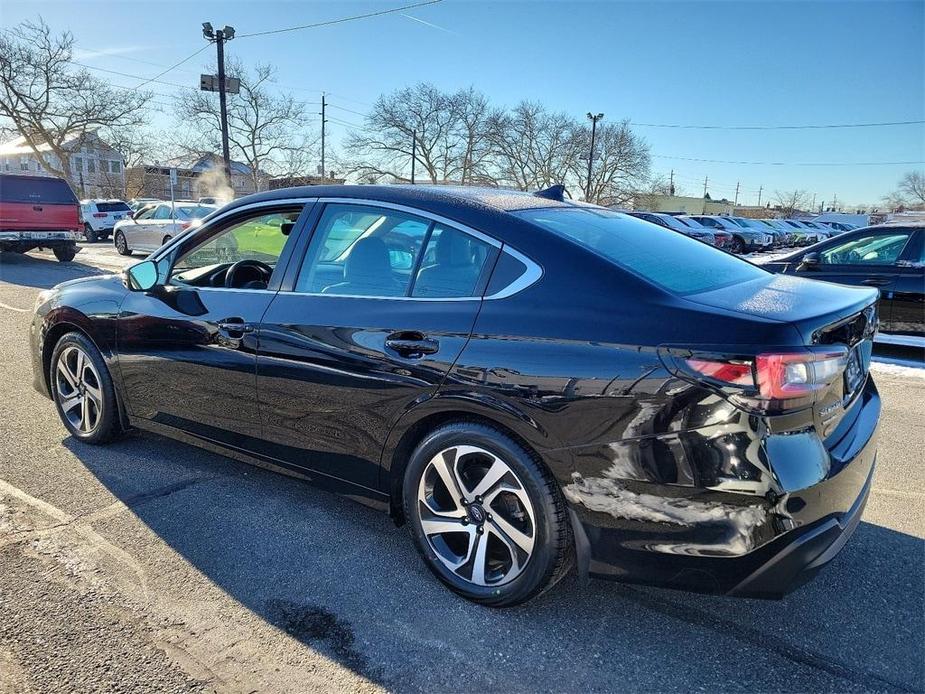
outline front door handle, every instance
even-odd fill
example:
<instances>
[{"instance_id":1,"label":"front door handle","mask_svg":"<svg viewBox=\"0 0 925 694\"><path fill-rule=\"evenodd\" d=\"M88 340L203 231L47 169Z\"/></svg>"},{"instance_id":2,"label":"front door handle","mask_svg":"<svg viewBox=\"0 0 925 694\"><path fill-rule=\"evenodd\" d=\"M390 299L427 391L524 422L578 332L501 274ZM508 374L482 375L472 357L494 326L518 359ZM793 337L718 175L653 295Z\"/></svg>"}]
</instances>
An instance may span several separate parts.
<instances>
[{"instance_id":1,"label":"front door handle","mask_svg":"<svg viewBox=\"0 0 925 694\"><path fill-rule=\"evenodd\" d=\"M253 332L254 328L252 324L244 322L243 319L237 318L229 318L218 322L218 326L219 330L230 334L241 334Z\"/></svg>"},{"instance_id":2,"label":"front door handle","mask_svg":"<svg viewBox=\"0 0 925 694\"><path fill-rule=\"evenodd\" d=\"M862 284L869 286L878 286L876 287L885 286L890 284L892 280L885 278L870 277L862 281Z\"/></svg>"},{"instance_id":3,"label":"front door handle","mask_svg":"<svg viewBox=\"0 0 925 694\"><path fill-rule=\"evenodd\" d=\"M388 336L385 342L386 347L390 348L404 357L413 358L429 354L433 354L439 352L439 343L435 340L429 338L418 332L409 331L394 333Z\"/></svg>"}]
</instances>

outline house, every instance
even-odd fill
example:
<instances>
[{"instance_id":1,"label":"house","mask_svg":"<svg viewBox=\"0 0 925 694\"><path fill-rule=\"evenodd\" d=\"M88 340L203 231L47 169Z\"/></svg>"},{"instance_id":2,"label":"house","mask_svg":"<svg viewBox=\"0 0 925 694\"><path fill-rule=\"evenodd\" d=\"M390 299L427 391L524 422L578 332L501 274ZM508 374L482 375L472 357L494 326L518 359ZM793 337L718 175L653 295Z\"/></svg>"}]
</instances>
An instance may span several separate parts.
<instances>
[{"instance_id":1,"label":"house","mask_svg":"<svg viewBox=\"0 0 925 694\"><path fill-rule=\"evenodd\" d=\"M230 161L231 179L231 189L228 189L224 179L222 158L218 155L209 153L194 159L181 158L130 167L126 170L126 190L129 198L148 197L171 199L170 170L176 169L177 181L173 191L174 199L197 200L202 197L215 197L228 200L268 189L271 176L259 170L256 178L247 164L235 161Z\"/></svg>"},{"instance_id":2,"label":"house","mask_svg":"<svg viewBox=\"0 0 925 694\"><path fill-rule=\"evenodd\" d=\"M94 132L83 134L65 140L62 146L70 155L70 166L66 177L80 198L123 198L125 187L125 174L122 154L105 142ZM0 145L0 170L4 173L15 173L37 175L58 175L42 164L39 158L24 137L20 136ZM44 142L36 146L48 166L60 171L63 167L61 162L48 143Z\"/></svg>"}]
</instances>

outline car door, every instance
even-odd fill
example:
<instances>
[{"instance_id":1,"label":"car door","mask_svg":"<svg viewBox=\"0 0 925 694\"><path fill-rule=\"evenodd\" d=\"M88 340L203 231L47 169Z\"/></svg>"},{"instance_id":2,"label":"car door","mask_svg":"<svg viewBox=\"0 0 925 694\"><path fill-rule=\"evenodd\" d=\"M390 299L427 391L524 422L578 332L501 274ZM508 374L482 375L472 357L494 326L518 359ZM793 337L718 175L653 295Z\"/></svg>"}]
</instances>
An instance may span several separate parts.
<instances>
[{"instance_id":1,"label":"car door","mask_svg":"<svg viewBox=\"0 0 925 694\"><path fill-rule=\"evenodd\" d=\"M374 489L378 487L379 457L391 424L413 403L432 396L465 345L479 310L481 294L501 244L477 232L405 207L340 200L327 202L316 212L317 220L299 263L293 262L282 287L260 324L257 364L257 383L269 453L279 461Z\"/></svg>"},{"instance_id":2,"label":"car door","mask_svg":"<svg viewBox=\"0 0 925 694\"><path fill-rule=\"evenodd\" d=\"M827 243L817 251L818 264L803 264L797 267L796 273L804 276L841 284L876 287L880 293L878 308L882 330L892 331L892 318L893 298L898 272L897 263L912 235L910 229L882 227L855 234L848 238L840 237Z\"/></svg>"},{"instance_id":3,"label":"car door","mask_svg":"<svg viewBox=\"0 0 925 694\"><path fill-rule=\"evenodd\" d=\"M890 328L893 332L925 336L925 230L918 229L896 264L896 280L892 292L892 307Z\"/></svg>"},{"instance_id":4,"label":"car door","mask_svg":"<svg viewBox=\"0 0 925 694\"><path fill-rule=\"evenodd\" d=\"M159 248L163 243L164 237L173 235L171 231L174 213L172 204L164 204L158 206L151 217L145 225L144 233L145 247L153 250Z\"/></svg>"},{"instance_id":5,"label":"car door","mask_svg":"<svg viewBox=\"0 0 925 694\"><path fill-rule=\"evenodd\" d=\"M178 429L201 438L244 449L258 447L262 432L254 380L258 324L275 294L288 256L286 250L302 209L302 203L240 208L215 219L157 257L160 284L148 292L130 292L122 304L117 332L118 360L128 406L133 416ZM269 282L260 281L263 271L256 266L235 275L242 280L225 287L229 266L244 260L262 262L271 271ZM284 223L269 225L268 220L282 217Z\"/></svg>"},{"instance_id":6,"label":"car door","mask_svg":"<svg viewBox=\"0 0 925 694\"><path fill-rule=\"evenodd\" d=\"M142 208L133 219L121 225L119 229L124 235L129 247L134 250L144 250L148 248L145 242L145 227L150 223L150 219L157 209L157 206L151 206L146 208Z\"/></svg>"}]
</instances>

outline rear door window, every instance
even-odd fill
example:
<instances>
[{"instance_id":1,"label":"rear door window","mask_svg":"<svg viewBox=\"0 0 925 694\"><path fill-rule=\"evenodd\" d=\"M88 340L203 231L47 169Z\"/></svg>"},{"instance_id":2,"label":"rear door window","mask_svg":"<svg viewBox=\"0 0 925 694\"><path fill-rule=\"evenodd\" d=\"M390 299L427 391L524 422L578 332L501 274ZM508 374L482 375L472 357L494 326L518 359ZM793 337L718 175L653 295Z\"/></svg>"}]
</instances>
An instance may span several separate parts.
<instances>
[{"instance_id":1,"label":"rear door window","mask_svg":"<svg viewBox=\"0 0 925 694\"><path fill-rule=\"evenodd\" d=\"M436 225L430 235L412 291L412 296L417 297L450 298L476 296L480 279L491 250L488 244L456 229Z\"/></svg>"},{"instance_id":2,"label":"rear door window","mask_svg":"<svg viewBox=\"0 0 925 694\"><path fill-rule=\"evenodd\" d=\"M519 211L514 214L556 234L566 238L656 285L680 295L702 292L763 277L769 274L756 266L689 237L661 227L639 228L645 223L630 216L601 209L577 208L543 208Z\"/></svg>"},{"instance_id":3,"label":"rear door window","mask_svg":"<svg viewBox=\"0 0 925 694\"><path fill-rule=\"evenodd\" d=\"M9 175L0 177L0 200L7 202L57 204L77 204L78 200L68 184L64 180L53 178L37 178Z\"/></svg>"}]
</instances>

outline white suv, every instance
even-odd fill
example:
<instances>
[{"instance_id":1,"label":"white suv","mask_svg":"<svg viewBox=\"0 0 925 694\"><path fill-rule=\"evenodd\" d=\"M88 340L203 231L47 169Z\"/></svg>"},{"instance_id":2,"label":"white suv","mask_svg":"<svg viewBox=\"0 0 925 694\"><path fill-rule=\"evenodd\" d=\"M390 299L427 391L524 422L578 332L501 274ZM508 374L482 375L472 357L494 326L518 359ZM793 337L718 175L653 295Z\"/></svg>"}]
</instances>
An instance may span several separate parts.
<instances>
[{"instance_id":1,"label":"white suv","mask_svg":"<svg viewBox=\"0 0 925 694\"><path fill-rule=\"evenodd\" d=\"M85 237L88 242L94 242L100 239L106 239L112 232L116 222L131 216L131 209L127 203L121 200L90 199L81 201L81 211Z\"/></svg>"}]
</instances>

